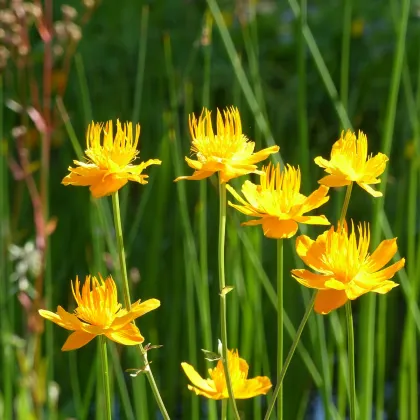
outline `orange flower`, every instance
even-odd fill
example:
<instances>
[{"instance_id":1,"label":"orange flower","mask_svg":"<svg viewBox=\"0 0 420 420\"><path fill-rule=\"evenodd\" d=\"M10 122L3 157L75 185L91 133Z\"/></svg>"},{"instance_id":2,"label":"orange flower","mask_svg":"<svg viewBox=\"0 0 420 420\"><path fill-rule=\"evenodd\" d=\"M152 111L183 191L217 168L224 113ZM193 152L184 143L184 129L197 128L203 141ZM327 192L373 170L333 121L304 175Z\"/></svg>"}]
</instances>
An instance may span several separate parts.
<instances>
[{"instance_id":1,"label":"orange flower","mask_svg":"<svg viewBox=\"0 0 420 420\"><path fill-rule=\"evenodd\" d=\"M354 133L349 130L346 133L342 132L339 140L335 142L332 148L330 161L324 159L321 157L315 157L315 163L326 170L329 175L321 179L318 183L331 187L339 187L348 185L352 182L356 182L361 187L374 197L379 197L383 194L373 189L369 184L375 184L380 183L379 176L384 172L388 158L385 154L379 153L373 157L367 155L367 137L363 132L359 131L357 140Z\"/></svg>"},{"instance_id":2,"label":"orange flower","mask_svg":"<svg viewBox=\"0 0 420 420\"><path fill-rule=\"evenodd\" d=\"M80 283L77 277L72 292L78 306L73 313L69 313L59 306L56 313L45 310L39 310L39 314L43 317L70 331L74 331L68 338L61 349L65 351L77 349L85 345L98 335L104 335L114 341L124 345L134 345L145 341L139 330L131 321L160 306L160 302L154 298L141 303L140 300L132 304L130 311L123 309L117 299L117 289L111 275L105 281L100 276L100 282L94 277L87 276L80 294Z\"/></svg>"},{"instance_id":3,"label":"orange flower","mask_svg":"<svg viewBox=\"0 0 420 420\"><path fill-rule=\"evenodd\" d=\"M151 159L134 166L132 163L137 157L139 153L137 146L140 133L140 125L136 124L136 130L135 137L133 137L132 123L126 123L122 126L118 119L115 139L113 136L113 130L112 121L107 122L104 129L102 124L93 122L88 127L86 138L87 140L87 148L85 152L88 159L87 162L73 161L77 168L68 167L70 172L62 181L63 185L90 186L90 190L93 196L97 198L109 195L117 191L121 188L129 181L134 181L143 184L147 184L148 175L142 174L143 169L153 164L161 165L161 161L157 159ZM101 137L102 129L104 132L104 138L101 145Z\"/></svg>"},{"instance_id":4,"label":"orange flower","mask_svg":"<svg viewBox=\"0 0 420 420\"><path fill-rule=\"evenodd\" d=\"M244 359L240 358L237 351L228 350L228 367L232 383L233 394L235 399L244 399L251 398L255 396L267 393L272 385L268 377L256 377L251 379L247 379L249 366ZM188 389L195 392L198 395L202 395L210 399L218 400L229 398L222 361L219 360L215 369L209 369L210 379L203 379L195 370L192 366L187 363L181 363L183 370L193 385L188 385Z\"/></svg>"},{"instance_id":5,"label":"orange flower","mask_svg":"<svg viewBox=\"0 0 420 420\"><path fill-rule=\"evenodd\" d=\"M335 231L333 226L314 241L304 235L298 237L296 241L296 251L300 258L311 268L318 273L314 273L305 269L296 269L292 270L293 277L304 286L319 290L316 297L314 309L317 313L325 314L345 304L348 299L353 300L368 292L373 292L384 294L399 285L390 280L398 270L404 266L405 262L404 258L386 268L382 268L392 259L397 251L396 238L382 241L375 251L371 254L368 253L370 238L369 226L358 224L358 231L359 235L357 240L353 224L351 234L349 235L346 223L343 228Z\"/></svg>"},{"instance_id":6,"label":"orange flower","mask_svg":"<svg viewBox=\"0 0 420 420\"><path fill-rule=\"evenodd\" d=\"M248 140L246 136L242 133L242 129L239 111L233 107L232 108L224 110L223 115L217 109L217 134L214 134L211 119L211 112L205 108L197 121L194 114L189 119L189 123L192 140L191 151L196 154L198 160L193 160L186 157L185 159L189 166L195 170L193 176L182 176L175 179L175 181L184 180L200 180L209 177L219 171L221 183L225 183L234 178L251 173L259 173L255 164L266 159L269 155L278 151L279 146L273 146L254 153L255 143Z\"/></svg>"},{"instance_id":7,"label":"orange flower","mask_svg":"<svg viewBox=\"0 0 420 420\"><path fill-rule=\"evenodd\" d=\"M259 217L241 224L246 226L262 225L265 236L277 239L293 237L298 228L298 223L325 225L331 224L325 216L308 216L303 214L319 207L329 200L328 187L322 186L307 197L300 193L301 176L299 168L296 169L289 165L281 173L280 165L274 166L270 164L262 170L260 177L260 184L256 185L249 181L245 181L242 187L242 192L246 200L241 197L233 188L227 185L228 190L242 205L236 205L229 201L228 204L248 216Z\"/></svg>"}]
</instances>

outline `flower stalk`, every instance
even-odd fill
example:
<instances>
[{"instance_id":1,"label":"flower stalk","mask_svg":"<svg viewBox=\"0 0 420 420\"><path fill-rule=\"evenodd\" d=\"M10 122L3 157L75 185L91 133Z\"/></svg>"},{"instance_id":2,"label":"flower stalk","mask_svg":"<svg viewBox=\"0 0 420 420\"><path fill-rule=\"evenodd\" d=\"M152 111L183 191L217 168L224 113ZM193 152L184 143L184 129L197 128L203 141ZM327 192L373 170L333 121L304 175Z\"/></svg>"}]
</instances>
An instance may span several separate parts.
<instances>
[{"instance_id":1,"label":"flower stalk","mask_svg":"<svg viewBox=\"0 0 420 420\"><path fill-rule=\"evenodd\" d=\"M350 420L356 420L356 401L355 378L355 370L354 347L354 331L352 311L351 305L351 301L347 301L345 306L346 310L346 319L347 331L348 363L349 376L350 398ZM350 200L352 190L353 182L351 182L347 187L344 201L340 217L339 225L342 227L347 213L348 207Z\"/></svg>"},{"instance_id":2,"label":"flower stalk","mask_svg":"<svg viewBox=\"0 0 420 420\"><path fill-rule=\"evenodd\" d=\"M278 377L278 382L274 391L272 399L270 403L266 414L263 420L269 420L275 404L277 398L280 392L282 387L282 383L293 356L301 337L303 330L312 311L314 304L317 292L315 291L307 308L298 329L294 340L292 344L279 376Z\"/></svg>"},{"instance_id":3,"label":"flower stalk","mask_svg":"<svg viewBox=\"0 0 420 420\"><path fill-rule=\"evenodd\" d=\"M352 191L353 182L351 182L347 187L344 201L340 216L339 225L342 226L346 216L351 195Z\"/></svg>"},{"instance_id":4,"label":"flower stalk","mask_svg":"<svg viewBox=\"0 0 420 420\"><path fill-rule=\"evenodd\" d=\"M103 380L105 399L106 410L105 413L106 420L111 420L112 416L111 398L110 394L109 373L106 338L103 334L99 337L100 341L100 351L102 370L103 376Z\"/></svg>"},{"instance_id":5,"label":"flower stalk","mask_svg":"<svg viewBox=\"0 0 420 420\"><path fill-rule=\"evenodd\" d=\"M280 381L280 377L283 367L283 240L278 238L277 243L277 326L278 330L277 335L277 374L279 386L279 392L277 406L277 420L283 420L283 389Z\"/></svg>"},{"instance_id":6,"label":"flower stalk","mask_svg":"<svg viewBox=\"0 0 420 420\"><path fill-rule=\"evenodd\" d=\"M121 272L124 297L126 307L129 312L131 305L129 286L126 265L123 237L118 190L112 194L112 200L114 219L115 230L117 239L117 245ZM168 414L159 391L149 364L147 354L142 345L143 344L139 344L139 348L144 362L144 372L146 375L153 392L156 402L164 419L169 420L170 418Z\"/></svg>"},{"instance_id":7,"label":"flower stalk","mask_svg":"<svg viewBox=\"0 0 420 420\"><path fill-rule=\"evenodd\" d=\"M347 325L348 345L348 354L350 390L350 420L356 420L356 399L355 380L355 376L354 339L353 319L352 314L351 302L350 300L345 304L346 310L346 321Z\"/></svg>"},{"instance_id":8,"label":"flower stalk","mask_svg":"<svg viewBox=\"0 0 420 420\"><path fill-rule=\"evenodd\" d=\"M221 333L222 349L222 360L226 381L229 398L236 419L240 420L240 418L236 405L230 373L228 367L228 357L227 334L226 304L225 281L225 239L226 217L226 184L222 182L222 178L220 176L219 189L220 193L219 202L219 224L218 247L219 282L220 310Z\"/></svg>"}]
</instances>

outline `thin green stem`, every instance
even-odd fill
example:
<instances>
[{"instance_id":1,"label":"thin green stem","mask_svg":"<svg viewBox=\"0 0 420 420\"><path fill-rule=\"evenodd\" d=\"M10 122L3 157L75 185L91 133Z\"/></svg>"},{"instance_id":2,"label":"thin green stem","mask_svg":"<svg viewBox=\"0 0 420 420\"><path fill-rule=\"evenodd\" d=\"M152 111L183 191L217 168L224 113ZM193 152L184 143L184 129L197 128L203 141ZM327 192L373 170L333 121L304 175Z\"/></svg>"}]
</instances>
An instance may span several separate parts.
<instances>
[{"instance_id":1,"label":"thin green stem","mask_svg":"<svg viewBox=\"0 0 420 420\"><path fill-rule=\"evenodd\" d=\"M277 242L277 377L280 378L283 366L283 240L279 239ZM280 385L279 390L277 405L277 419L282 420L283 416L283 389L279 380Z\"/></svg>"},{"instance_id":2,"label":"thin green stem","mask_svg":"<svg viewBox=\"0 0 420 420\"><path fill-rule=\"evenodd\" d=\"M343 107L348 110L348 95L350 59L351 30L352 8L353 0L344 0L343 21L343 31L341 47L341 55L340 78L340 96Z\"/></svg>"},{"instance_id":3,"label":"thin green stem","mask_svg":"<svg viewBox=\"0 0 420 420\"><path fill-rule=\"evenodd\" d=\"M219 202L219 233L218 248L219 280L220 312L221 333L222 347L222 360L229 397L236 420L241 420L237 409L232 387L232 383L230 373L228 367L228 357L227 334L226 304L225 277L225 241L226 219L226 184L221 182L219 177L219 189L220 193Z\"/></svg>"},{"instance_id":4,"label":"thin green stem","mask_svg":"<svg viewBox=\"0 0 420 420\"><path fill-rule=\"evenodd\" d=\"M357 418L356 413L356 401L355 378L355 371L354 348L354 339L353 318L352 313L351 302L349 299L346 304L346 319L347 323L348 345L348 362L349 370L350 392L350 420L354 420Z\"/></svg>"},{"instance_id":5,"label":"thin green stem","mask_svg":"<svg viewBox=\"0 0 420 420\"><path fill-rule=\"evenodd\" d=\"M278 395L282 386L282 382L284 378L293 356L296 349L299 343L303 330L312 311L317 293L317 291L315 291L308 305L304 315L296 333L296 335L290 349L285 361L281 372L278 378L278 382L276 387L273 393L273 396L266 414L263 420L269 420L270 416L272 412Z\"/></svg>"},{"instance_id":6,"label":"thin green stem","mask_svg":"<svg viewBox=\"0 0 420 420\"><path fill-rule=\"evenodd\" d=\"M308 128L307 101L307 74L306 53L307 53L305 40L303 34L302 28L306 24L307 0L300 0L301 13L298 19L297 34L297 53L298 87L297 102L298 110L298 116L297 120L298 124L299 154L299 159L303 179L302 180L302 187L307 189L309 192L310 166Z\"/></svg>"},{"instance_id":7,"label":"thin green stem","mask_svg":"<svg viewBox=\"0 0 420 420\"><path fill-rule=\"evenodd\" d=\"M225 399L223 399L221 403L221 420L226 420L227 418L227 400Z\"/></svg>"},{"instance_id":8,"label":"thin green stem","mask_svg":"<svg viewBox=\"0 0 420 420\"><path fill-rule=\"evenodd\" d=\"M111 399L110 387L109 378L109 369L108 364L107 347L106 338L103 334L100 337L100 351L102 370L103 380L105 399L105 417L107 420L111 420L112 416Z\"/></svg>"},{"instance_id":9,"label":"thin green stem","mask_svg":"<svg viewBox=\"0 0 420 420\"><path fill-rule=\"evenodd\" d=\"M117 240L117 245L120 264L121 274L123 282L123 290L125 305L128 312L131 308L131 303L128 279L126 265L123 237L118 191L112 194L112 199L115 229ZM152 372L148 360L147 353L141 344L138 345L144 362L144 373L146 374L157 404L164 419L166 420L170 419L160 394Z\"/></svg>"},{"instance_id":10,"label":"thin green stem","mask_svg":"<svg viewBox=\"0 0 420 420\"><path fill-rule=\"evenodd\" d=\"M350 200L352 190L353 182L352 182L347 186L346 193L346 194L341 212L339 224L339 226L342 226L345 219L347 213L348 207Z\"/></svg>"}]
</instances>

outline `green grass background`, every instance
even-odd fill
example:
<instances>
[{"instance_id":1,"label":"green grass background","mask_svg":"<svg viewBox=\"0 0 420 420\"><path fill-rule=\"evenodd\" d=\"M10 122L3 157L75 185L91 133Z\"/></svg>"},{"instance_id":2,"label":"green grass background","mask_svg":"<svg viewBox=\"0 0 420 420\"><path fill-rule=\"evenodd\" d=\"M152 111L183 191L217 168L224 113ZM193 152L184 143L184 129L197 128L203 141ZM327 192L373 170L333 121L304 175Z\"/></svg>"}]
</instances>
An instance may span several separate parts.
<instances>
[{"instance_id":1,"label":"green grass background","mask_svg":"<svg viewBox=\"0 0 420 420\"><path fill-rule=\"evenodd\" d=\"M420 327L417 295L419 274L417 198L418 192L420 77L420 5L419 1L343 0L332 3L321 1L219 1L115 1L103 0L86 26L71 69L69 85L63 100L70 123L58 125L53 132L49 185L49 214L57 218L57 228L50 238L46 280L48 309L73 307L69 280L91 273L112 274L118 279L110 199L92 200L87 188L64 187L60 183L77 154L74 145L85 147L84 131L90 121L127 120L141 123L140 159L160 158L163 166L148 167L149 185L128 185L121 192L128 269L139 269L140 281L132 284L132 299L158 298L162 307L142 318L138 324L147 341L164 347L149 352L149 360L172 419L208 418L208 403L187 390L188 381L180 367L182 360L194 364L202 375L212 364L205 362L201 348L216 351L219 334L217 264L218 189L216 179L173 184L174 177L192 173L182 158L189 153L188 113L200 113L204 104L214 110L235 104L240 110L244 133L261 148L278 143L282 161L301 167L304 193L312 192L323 172L312 161L318 155L327 157L342 128L362 129L368 136L370 153L384 152L391 157L380 186L385 198L375 200L359 188L354 188L348 215L356 221L371 222L373 242L397 236L400 255L407 258L406 269L396 276L401 286L383 297L363 296L353 304L356 338L356 377L360 419L418 419L417 336ZM95 341L76 352L60 352L68 332L48 324L38 343L9 278L13 265L8 259L7 246L35 238L33 214L25 182L14 180L7 163L17 156L11 129L19 124L19 117L5 104L18 96L19 82L11 76L15 68L12 62L4 73L2 95L1 216L1 351L0 418L13 410L17 419L102 418L102 386ZM276 342L275 241L264 238L260 229L238 226L245 219L229 207L226 245L227 283L236 287L228 296L229 348L237 348L250 364L250 376L265 374L275 383ZM313 315L303 335L303 348L296 354L284 382L285 419L346 418L347 384L344 309L327 316ZM131 379L123 370L142 366L134 350L111 345L112 382L114 418L158 418L156 406L143 375ZM293 238L285 244L285 309L294 328L298 326L310 294L286 273L302 264L295 258ZM257 419L264 415L265 396L237 403L244 418ZM320 211L336 222L344 196L332 189L330 201ZM47 383L53 380L60 386L57 404L47 390ZM310 227L304 232L314 236L322 231L321 227ZM39 160L39 145L31 149L31 160ZM203 43L203 28L207 28L209 43ZM291 344L290 335L286 332L285 353ZM61 2L54 2L54 12L58 17ZM231 183L240 189L244 177ZM34 43L41 52L43 47L34 35ZM79 1L67 2L80 10ZM207 309L212 328L206 327ZM210 405L210 418L214 418L214 406Z\"/></svg>"}]
</instances>

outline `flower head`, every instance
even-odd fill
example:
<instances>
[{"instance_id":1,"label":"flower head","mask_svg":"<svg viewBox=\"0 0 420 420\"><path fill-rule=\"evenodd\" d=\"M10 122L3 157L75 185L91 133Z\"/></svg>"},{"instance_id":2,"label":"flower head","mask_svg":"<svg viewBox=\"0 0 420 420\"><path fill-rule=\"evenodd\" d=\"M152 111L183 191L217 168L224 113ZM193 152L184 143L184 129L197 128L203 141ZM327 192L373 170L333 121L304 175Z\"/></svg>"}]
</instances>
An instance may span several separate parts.
<instances>
[{"instance_id":1,"label":"flower head","mask_svg":"<svg viewBox=\"0 0 420 420\"><path fill-rule=\"evenodd\" d=\"M209 177L218 171L220 174L220 182L225 183L234 178L251 173L258 173L256 163L266 159L269 155L278 151L279 146L273 146L254 153L255 143L251 141L243 134L239 112L237 108L232 107L223 111L223 116L217 109L217 134L214 133L211 118L211 112L205 108L197 121L194 113L189 119L189 123L192 140L191 151L196 154L198 160L193 160L186 157L185 159L189 166L195 170L193 176L182 176L175 179L175 181L186 179L191 180L200 180Z\"/></svg>"},{"instance_id":2,"label":"flower head","mask_svg":"<svg viewBox=\"0 0 420 420\"><path fill-rule=\"evenodd\" d=\"M396 238L382 241L375 251L370 255L368 251L370 240L369 226L358 224L358 238L352 223L352 231L349 235L346 223L342 228L336 230L332 227L321 235L314 241L304 235L298 237L296 241L296 250L298 255L309 267L313 269L316 273L303 269L292 270L292 274L295 279L306 287L314 288L319 290L316 297L314 309L317 313L325 314L345 304L348 299L353 300L368 292L373 292L384 294L399 285L390 280L398 270L404 266L405 262L404 258L387 267L383 268L392 258L397 251Z\"/></svg>"},{"instance_id":3,"label":"flower head","mask_svg":"<svg viewBox=\"0 0 420 420\"><path fill-rule=\"evenodd\" d=\"M251 379L247 379L249 366L246 361L239 357L238 351L228 350L228 367L232 383L233 392L235 399L244 399L251 398L255 396L267 393L272 385L269 378L259 376ZM209 369L210 379L203 379L195 370L192 366L184 362L181 365L185 373L193 385L188 385L188 389L195 392L198 395L202 395L210 399L218 400L229 398L228 391L222 362L220 359L214 369Z\"/></svg>"},{"instance_id":4,"label":"flower head","mask_svg":"<svg viewBox=\"0 0 420 420\"><path fill-rule=\"evenodd\" d=\"M289 165L281 172L279 163L276 167L270 164L263 169L258 186L247 180L243 183L242 190L245 200L231 187L227 185L228 190L242 205L237 205L229 201L229 205L248 216L259 217L242 224L252 226L261 224L265 236L272 238L290 238L295 234L298 228L298 223L326 225L331 224L325 216L308 216L303 214L319 207L329 200L328 187L322 186L307 197L300 193L301 176L299 168L295 168Z\"/></svg>"},{"instance_id":5,"label":"flower head","mask_svg":"<svg viewBox=\"0 0 420 420\"><path fill-rule=\"evenodd\" d=\"M117 301L117 289L111 275L105 281L100 276L100 283L96 277L87 276L80 294L80 283L77 277L72 290L77 306L73 313L69 313L59 306L56 313L45 310L38 310L41 316L70 331L74 331L68 338L61 349L65 351L77 349L85 345L98 335L104 335L114 341L124 345L134 345L145 341L139 330L131 321L160 306L160 302L154 298L141 303L140 300L132 304L129 312Z\"/></svg>"},{"instance_id":6,"label":"flower head","mask_svg":"<svg viewBox=\"0 0 420 420\"><path fill-rule=\"evenodd\" d=\"M125 123L123 126L117 119L117 130L114 138L112 121L107 122L105 127L100 123L93 123L88 126L86 137L87 143L87 148L85 152L87 158L87 162L81 162L74 159L75 168L71 167L67 169L71 172L61 181L65 185L90 186L90 190L93 196L97 198L112 194L120 189L129 181L133 181L143 184L147 184L148 175L142 174L143 169L153 164L161 164L161 161L157 159L151 159L134 166L133 162L138 156L139 152L137 148L140 131L140 125L136 124L136 130L134 138L133 135L132 123ZM104 134L102 141L101 139L102 130Z\"/></svg>"},{"instance_id":7,"label":"flower head","mask_svg":"<svg viewBox=\"0 0 420 420\"><path fill-rule=\"evenodd\" d=\"M318 183L331 187L339 187L348 185L355 182L373 196L378 197L382 196L382 193L373 189L369 184L376 184L380 183L379 176L384 172L388 158L385 154L379 153L374 156L367 154L367 137L363 132L359 131L357 139L355 134L349 130L346 133L342 132L340 139L335 142L332 148L330 161L324 159L321 157L315 157L315 163L326 170L329 175L321 179Z\"/></svg>"}]
</instances>

